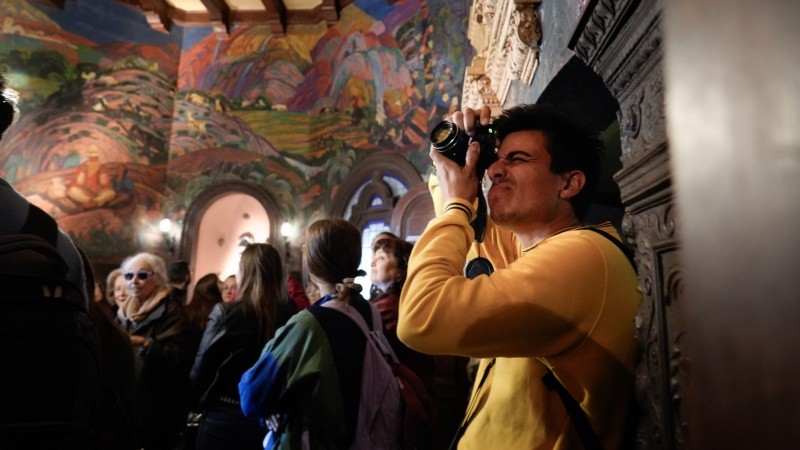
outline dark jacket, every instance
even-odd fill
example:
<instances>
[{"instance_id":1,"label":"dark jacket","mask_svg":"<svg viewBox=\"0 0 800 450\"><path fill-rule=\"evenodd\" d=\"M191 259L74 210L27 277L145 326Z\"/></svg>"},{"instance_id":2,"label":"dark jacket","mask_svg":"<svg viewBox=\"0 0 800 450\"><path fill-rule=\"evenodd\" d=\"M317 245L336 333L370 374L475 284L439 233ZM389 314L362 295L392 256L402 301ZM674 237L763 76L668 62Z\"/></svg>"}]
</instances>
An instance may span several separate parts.
<instances>
[{"instance_id":1,"label":"dark jacket","mask_svg":"<svg viewBox=\"0 0 800 450\"><path fill-rule=\"evenodd\" d=\"M249 305L241 301L216 304L209 316L207 325L199 346L190 375L193 390L199 405L209 405L222 399L227 403L239 401L238 383L243 373L258 360L265 343L258 335L256 317L249 310ZM277 327L283 326L298 309L287 303L280 303Z\"/></svg>"},{"instance_id":2,"label":"dark jacket","mask_svg":"<svg viewBox=\"0 0 800 450\"><path fill-rule=\"evenodd\" d=\"M137 348L137 379L135 396L137 416L140 422L141 441L144 447L166 445L175 440L185 425L190 396L188 375L191 362L191 329L184 313L182 305L168 297L143 320L133 327L130 333L148 338L152 342L148 349Z\"/></svg>"},{"instance_id":3,"label":"dark jacket","mask_svg":"<svg viewBox=\"0 0 800 450\"><path fill-rule=\"evenodd\" d=\"M390 292L372 291L374 296L371 301L381 315L384 326L384 334L392 347L399 361L413 371L422 381L431 397L436 396L435 369L435 357L415 351L401 342L397 335L397 328L399 294L391 289Z\"/></svg>"}]
</instances>

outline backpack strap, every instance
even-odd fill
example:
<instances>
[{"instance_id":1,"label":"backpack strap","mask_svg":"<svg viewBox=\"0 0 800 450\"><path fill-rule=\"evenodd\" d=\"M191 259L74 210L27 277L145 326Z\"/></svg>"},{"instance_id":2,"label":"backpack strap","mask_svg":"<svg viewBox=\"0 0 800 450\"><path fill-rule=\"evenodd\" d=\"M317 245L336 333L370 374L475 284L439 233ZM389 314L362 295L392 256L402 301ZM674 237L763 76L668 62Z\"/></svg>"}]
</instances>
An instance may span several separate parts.
<instances>
[{"instance_id":1,"label":"backpack strap","mask_svg":"<svg viewBox=\"0 0 800 450\"><path fill-rule=\"evenodd\" d=\"M362 331L365 335L369 335L370 331L364 318L354 307L350 305L335 299L330 299L322 304L323 307L327 307L338 311L348 316ZM372 313L373 329L375 329L375 314ZM379 321L378 327L383 326Z\"/></svg>"},{"instance_id":2,"label":"backpack strap","mask_svg":"<svg viewBox=\"0 0 800 450\"><path fill-rule=\"evenodd\" d=\"M54 247L57 247L58 231L58 226L55 220L49 215L41 209L30 203L26 220L18 234L32 234L40 237Z\"/></svg>"},{"instance_id":3,"label":"backpack strap","mask_svg":"<svg viewBox=\"0 0 800 450\"><path fill-rule=\"evenodd\" d=\"M582 229L584 229L592 231L604 237L616 245L629 261L633 267L635 272L637 271L637 267L634 256L634 252L631 248L626 245L621 241L609 233L601 229L593 227L586 227Z\"/></svg>"},{"instance_id":4,"label":"backpack strap","mask_svg":"<svg viewBox=\"0 0 800 450\"><path fill-rule=\"evenodd\" d=\"M322 306L334 309L348 316L362 331L365 335L367 339L372 341L384 356L388 363L397 363L399 361L394 352L389 345L385 338L379 338L375 333L382 333L383 325L381 321L379 313L373 304L368 302L371 310L372 322L372 330L369 329L366 322L361 314L357 311L355 307L335 299L331 299L323 303Z\"/></svg>"},{"instance_id":5,"label":"backpack strap","mask_svg":"<svg viewBox=\"0 0 800 450\"><path fill-rule=\"evenodd\" d=\"M551 391L555 391L561 400L584 446L588 450L600 450L602 447L599 439L592 428L590 423L585 413L578 403L556 377L550 368L542 362L546 372L542 379L543 384ZM611 234L601 229L589 226L582 229L589 230L601 235L616 245L625 256L636 271L637 267L635 262L633 250Z\"/></svg>"},{"instance_id":6,"label":"backpack strap","mask_svg":"<svg viewBox=\"0 0 800 450\"><path fill-rule=\"evenodd\" d=\"M542 381L549 391L555 391L559 396L584 446L588 450L601 450L600 440L592 428L588 419L578 403L558 380L548 366L543 364L547 373L542 377Z\"/></svg>"}]
</instances>

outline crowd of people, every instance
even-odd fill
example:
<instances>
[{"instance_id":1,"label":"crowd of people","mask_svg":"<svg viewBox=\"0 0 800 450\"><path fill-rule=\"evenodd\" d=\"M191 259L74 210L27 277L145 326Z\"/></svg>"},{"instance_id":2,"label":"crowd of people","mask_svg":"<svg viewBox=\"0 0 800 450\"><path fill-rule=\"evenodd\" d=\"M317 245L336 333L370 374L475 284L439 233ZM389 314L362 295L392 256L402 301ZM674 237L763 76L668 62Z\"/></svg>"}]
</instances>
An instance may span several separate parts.
<instances>
[{"instance_id":1,"label":"crowd of people","mask_svg":"<svg viewBox=\"0 0 800 450\"><path fill-rule=\"evenodd\" d=\"M482 175L474 170L481 150L478 143L469 146L463 166L432 149L430 155L436 170L429 179L437 213L415 245L387 232L372 241L371 288L365 297L354 280L360 274L362 235L352 223L335 217L316 221L306 229L302 255L303 273L287 271L281 252L268 243L252 243L243 250L236 275L204 274L195 281L187 261L167 262L155 253L141 252L128 257L99 281L87 256L61 231L49 237L65 266L65 278L81 288L100 339L100 360L105 371L99 403L106 408L96 421L97 448L134 450L304 448L349 448L359 433L363 367L369 338L340 308L350 308L369 325L378 315L383 329L369 331L384 335L398 361L416 373L432 396L436 391L434 355L457 355L480 360L468 408L452 445L465 449L474 448L619 448L624 444L635 357L633 318L639 302L635 270L618 247L619 236L610 224L590 227L581 222L596 185L603 150L595 137L552 108L530 105L510 109L494 122L498 145L496 157L486 171L489 212L484 240L476 240L473 226ZM39 210L0 178L0 201L8 213L0 217L0 234L22 233ZM490 122L489 109L457 111L449 120L466 132ZM589 436L553 387L541 381L549 374L574 398L589 425ZM492 268L477 276L464 276L469 256L482 256ZM5 96L0 104L0 134L13 120L13 104ZM434 448L424 436L406 448ZM195 430L186 427L188 417L197 418Z\"/></svg>"}]
</instances>

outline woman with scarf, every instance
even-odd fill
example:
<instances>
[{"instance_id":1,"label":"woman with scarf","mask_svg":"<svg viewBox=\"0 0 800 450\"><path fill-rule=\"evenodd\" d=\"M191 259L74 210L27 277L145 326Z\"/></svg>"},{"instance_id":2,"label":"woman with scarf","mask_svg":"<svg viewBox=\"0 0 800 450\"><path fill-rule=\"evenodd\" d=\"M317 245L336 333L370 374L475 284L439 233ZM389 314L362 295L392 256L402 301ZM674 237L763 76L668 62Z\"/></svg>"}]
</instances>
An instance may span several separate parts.
<instances>
[{"instance_id":1,"label":"woman with scarf","mask_svg":"<svg viewBox=\"0 0 800 450\"><path fill-rule=\"evenodd\" d=\"M183 306L170 298L166 267L161 257L148 253L139 253L125 260L121 267L130 297L116 318L129 333L136 357L135 361L136 367L135 409L143 450L170 449L174 447L185 424L190 394L188 376L192 355L192 335L190 325L183 311Z\"/></svg>"}]
</instances>

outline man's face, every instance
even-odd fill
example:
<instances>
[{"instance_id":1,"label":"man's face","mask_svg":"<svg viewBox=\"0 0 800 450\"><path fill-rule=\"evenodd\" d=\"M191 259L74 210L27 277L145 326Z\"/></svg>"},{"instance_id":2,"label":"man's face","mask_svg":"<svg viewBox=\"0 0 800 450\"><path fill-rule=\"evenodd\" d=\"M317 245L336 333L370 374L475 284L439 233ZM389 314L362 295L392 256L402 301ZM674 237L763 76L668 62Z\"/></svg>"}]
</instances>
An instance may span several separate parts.
<instances>
[{"instance_id":1,"label":"man's face","mask_svg":"<svg viewBox=\"0 0 800 450\"><path fill-rule=\"evenodd\" d=\"M505 136L498 150L498 160L489 167L487 174L492 183L487 198L491 217L494 222L511 230L523 230L553 221L562 201L558 195L564 184L564 177L550 171L551 157L545 148L546 138L541 131L518 131Z\"/></svg>"}]
</instances>

